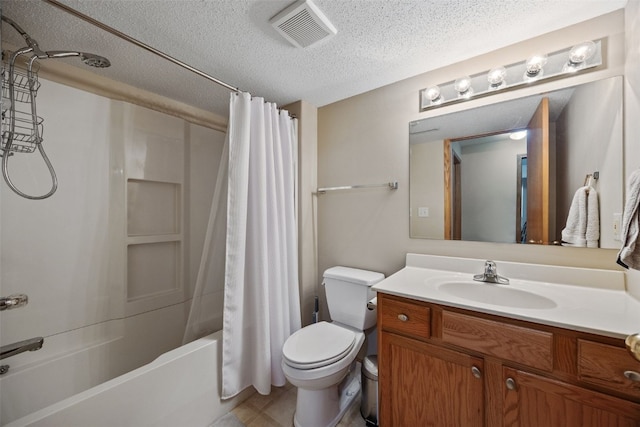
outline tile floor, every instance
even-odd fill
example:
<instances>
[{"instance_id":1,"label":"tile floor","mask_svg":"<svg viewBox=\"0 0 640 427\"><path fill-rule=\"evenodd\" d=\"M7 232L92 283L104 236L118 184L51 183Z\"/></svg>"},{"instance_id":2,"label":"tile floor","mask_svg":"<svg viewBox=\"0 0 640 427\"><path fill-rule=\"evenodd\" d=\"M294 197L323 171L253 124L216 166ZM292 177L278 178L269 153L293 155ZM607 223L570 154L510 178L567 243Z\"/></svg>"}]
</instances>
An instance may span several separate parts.
<instances>
[{"instance_id":1,"label":"tile floor","mask_svg":"<svg viewBox=\"0 0 640 427\"><path fill-rule=\"evenodd\" d=\"M236 417L248 427L289 427L293 426L293 415L295 410L296 400L296 388L289 384L281 388L273 387L270 395L266 396L256 393L232 411ZM358 397L353 403L337 427L365 427L366 423L360 414L360 400Z\"/></svg>"}]
</instances>

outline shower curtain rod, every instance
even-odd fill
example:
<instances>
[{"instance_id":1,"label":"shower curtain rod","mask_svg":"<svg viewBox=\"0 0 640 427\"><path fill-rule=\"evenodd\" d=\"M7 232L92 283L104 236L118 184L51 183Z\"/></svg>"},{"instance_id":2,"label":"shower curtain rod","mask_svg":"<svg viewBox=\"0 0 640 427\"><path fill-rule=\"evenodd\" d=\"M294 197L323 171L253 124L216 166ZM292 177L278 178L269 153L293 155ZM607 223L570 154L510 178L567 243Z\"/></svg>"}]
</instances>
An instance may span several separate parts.
<instances>
[{"instance_id":1,"label":"shower curtain rod","mask_svg":"<svg viewBox=\"0 0 640 427\"><path fill-rule=\"evenodd\" d=\"M43 0L43 1L83 20L108 32L120 38L146 50L173 63L213 82L234 92L239 92L239 89L201 71L177 59L122 32L88 16L56 0Z\"/></svg>"}]
</instances>

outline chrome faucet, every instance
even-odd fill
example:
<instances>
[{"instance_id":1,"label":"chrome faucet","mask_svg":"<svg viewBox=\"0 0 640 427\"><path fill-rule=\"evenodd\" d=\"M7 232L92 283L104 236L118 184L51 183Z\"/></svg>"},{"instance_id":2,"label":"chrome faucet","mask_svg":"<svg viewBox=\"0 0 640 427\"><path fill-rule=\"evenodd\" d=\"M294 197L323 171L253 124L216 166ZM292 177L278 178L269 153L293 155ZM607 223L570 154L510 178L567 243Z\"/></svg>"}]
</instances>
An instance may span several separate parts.
<instances>
[{"instance_id":1,"label":"chrome faucet","mask_svg":"<svg viewBox=\"0 0 640 427\"><path fill-rule=\"evenodd\" d=\"M22 353L26 351L35 351L41 349L43 345L44 339L43 337L36 337L38 338L33 338L0 347L0 360L6 358Z\"/></svg>"},{"instance_id":2,"label":"chrome faucet","mask_svg":"<svg viewBox=\"0 0 640 427\"><path fill-rule=\"evenodd\" d=\"M473 276L473 280L478 281L491 283L504 284L509 284L509 279L508 279L497 274L497 267L494 261L486 260L484 268L484 273Z\"/></svg>"},{"instance_id":3,"label":"chrome faucet","mask_svg":"<svg viewBox=\"0 0 640 427\"><path fill-rule=\"evenodd\" d=\"M24 294L16 294L6 297L0 297L0 311L16 308L22 307L28 303L28 296Z\"/></svg>"}]
</instances>

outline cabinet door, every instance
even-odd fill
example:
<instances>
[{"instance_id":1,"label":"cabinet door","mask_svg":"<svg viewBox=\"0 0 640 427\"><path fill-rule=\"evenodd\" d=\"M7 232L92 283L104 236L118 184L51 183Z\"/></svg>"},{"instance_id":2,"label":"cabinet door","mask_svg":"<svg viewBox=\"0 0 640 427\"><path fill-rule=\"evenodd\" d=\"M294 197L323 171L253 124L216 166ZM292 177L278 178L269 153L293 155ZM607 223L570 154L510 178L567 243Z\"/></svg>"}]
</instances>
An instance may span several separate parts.
<instances>
[{"instance_id":1,"label":"cabinet door","mask_svg":"<svg viewBox=\"0 0 640 427\"><path fill-rule=\"evenodd\" d=\"M465 354L443 349L429 344L388 333L382 333L380 339L381 350L379 356L380 416L381 427L411 427L442 426L471 427L484 425L484 398L482 374L483 361Z\"/></svg>"},{"instance_id":2,"label":"cabinet door","mask_svg":"<svg viewBox=\"0 0 640 427\"><path fill-rule=\"evenodd\" d=\"M532 374L505 367L503 371L504 389L504 427L537 427L541 426L550 427L640 427L640 405L635 403L558 381L549 379Z\"/></svg>"}]
</instances>

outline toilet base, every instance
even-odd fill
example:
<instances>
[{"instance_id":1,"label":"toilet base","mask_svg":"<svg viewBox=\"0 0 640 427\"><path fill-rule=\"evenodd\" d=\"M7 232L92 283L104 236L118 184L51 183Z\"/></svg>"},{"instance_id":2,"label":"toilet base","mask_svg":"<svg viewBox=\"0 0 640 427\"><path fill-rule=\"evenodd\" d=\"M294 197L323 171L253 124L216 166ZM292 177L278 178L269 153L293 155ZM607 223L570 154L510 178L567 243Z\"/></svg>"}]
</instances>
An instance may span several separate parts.
<instances>
[{"instance_id":1,"label":"toilet base","mask_svg":"<svg viewBox=\"0 0 640 427\"><path fill-rule=\"evenodd\" d=\"M297 398L296 411L294 415L294 427L335 427L340 421L355 398L359 395L361 388L359 370L355 368L340 384L321 390L309 390L298 388L297 393Z\"/></svg>"}]
</instances>

